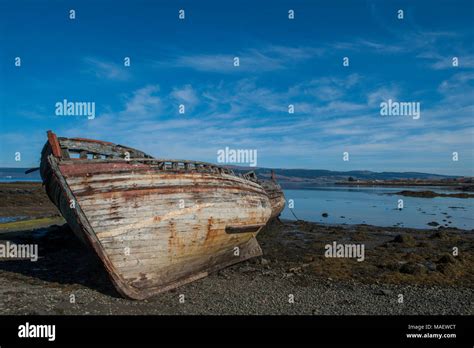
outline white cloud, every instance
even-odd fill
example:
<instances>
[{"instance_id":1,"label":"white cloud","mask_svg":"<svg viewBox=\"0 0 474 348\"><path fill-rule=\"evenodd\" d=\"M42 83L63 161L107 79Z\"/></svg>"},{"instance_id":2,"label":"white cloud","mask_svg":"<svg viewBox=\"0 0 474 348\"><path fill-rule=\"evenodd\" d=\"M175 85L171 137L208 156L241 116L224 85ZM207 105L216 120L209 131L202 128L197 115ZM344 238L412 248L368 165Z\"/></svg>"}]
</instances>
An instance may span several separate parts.
<instances>
[{"instance_id":1,"label":"white cloud","mask_svg":"<svg viewBox=\"0 0 474 348\"><path fill-rule=\"evenodd\" d=\"M399 89L397 86L391 85L393 86L383 86L371 92L367 95L367 104L371 107L379 107L381 102L386 101L389 99L396 100L397 100L399 93Z\"/></svg>"},{"instance_id":2,"label":"white cloud","mask_svg":"<svg viewBox=\"0 0 474 348\"><path fill-rule=\"evenodd\" d=\"M334 48L340 50L370 51L387 54L400 53L406 51L407 47L403 45L399 44L391 44L383 43L372 40L357 38L350 42L338 42L331 45L333 49Z\"/></svg>"},{"instance_id":3,"label":"white cloud","mask_svg":"<svg viewBox=\"0 0 474 348\"><path fill-rule=\"evenodd\" d=\"M191 85L188 84L181 88L174 88L172 92L171 93L171 97L175 99L179 102L185 104L187 108L191 108L195 106L199 101L199 99L196 93L196 92Z\"/></svg>"},{"instance_id":4,"label":"white cloud","mask_svg":"<svg viewBox=\"0 0 474 348\"><path fill-rule=\"evenodd\" d=\"M416 57L428 60L429 62L428 64L431 69L437 70L454 69L452 70L473 69L474 67L474 56L470 54L458 53L456 49L451 49L451 55L442 54L435 51L428 51L422 52ZM458 67L453 66L453 59L455 56L458 60Z\"/></svg>"},{"instance_id":5,"label":"white cloud","mask_svg":"<svg viewBox=\"0 0 474 348\"><path fill-rule=\"evenodd\" d=\"M131 99L126 102L126 106L123 113L129 115L133 117L140 116L148 116L156 114L161 110L161 105L162 105L160 97L156 95L159 91L159 85L148 85L133 92Z\"/></svg>"},{"instance_id":6,"label":"white cloud","mask_svg":"<svg viewBox=\"0 0 474 348\"><path fill-rule=\"evenodd\" d=\"M99 58L87 57L84 60L88 66L87 71L94 74L99 78L103 78L113 80L127 80L130 76L129 72L125 69L128 69L122 65L108 61L97 59Z\"/></svg>"},{"instance_id":7,"label":"white cloud","mask_svg":"<svg viewBox=\"0 0 474 348\"><path fill-rule=\"evenodd\" d=\"M360 76L357 74L350 74L345 78L323 77L303 82L291 87L288 92L289 96L294 97L308 96L317 98L322 101L328 101L340 99L344 97L349 89L360 83Z\"/></svg>"},{"instance_id":8,"label":"white cloud","mask_svg":"<svg viewBox=\"0 0 474 348\"><path fill-rule=\"evenodd\" d=\"M310 59L322 55L323 48L311 47L290 47L273 45L269 45L260 49L253 48L225 54L220 53L216 54L203 54L185 55L179 56L165 62L156 62L156 66L161 67L169 67L188 68L204 72L232 73L243 72L263 72L291 68L295 63ZM240 67L234 67L234 57L238 57L240 61Z\"/></svg>"}]
</instances>

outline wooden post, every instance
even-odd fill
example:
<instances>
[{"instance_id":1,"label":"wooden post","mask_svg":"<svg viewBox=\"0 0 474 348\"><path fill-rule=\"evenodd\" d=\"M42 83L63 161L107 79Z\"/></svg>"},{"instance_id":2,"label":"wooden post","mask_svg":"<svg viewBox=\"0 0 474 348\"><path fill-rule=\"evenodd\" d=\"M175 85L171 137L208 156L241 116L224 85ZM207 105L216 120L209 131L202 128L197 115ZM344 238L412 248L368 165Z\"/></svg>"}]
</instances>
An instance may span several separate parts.
<instances>
[{"instance_id":1,"label":"wooden post","mask_svg":"<svg viewBox=\"0 0 474 348\"><path fill-rule=\"evenodd\" d=\"M58 158L62 157L61 156L61 149L57 138L55 134L50 130L48 130L47 133L48 140L52 150L53 155Z\"/></svg>"}]
</instances>

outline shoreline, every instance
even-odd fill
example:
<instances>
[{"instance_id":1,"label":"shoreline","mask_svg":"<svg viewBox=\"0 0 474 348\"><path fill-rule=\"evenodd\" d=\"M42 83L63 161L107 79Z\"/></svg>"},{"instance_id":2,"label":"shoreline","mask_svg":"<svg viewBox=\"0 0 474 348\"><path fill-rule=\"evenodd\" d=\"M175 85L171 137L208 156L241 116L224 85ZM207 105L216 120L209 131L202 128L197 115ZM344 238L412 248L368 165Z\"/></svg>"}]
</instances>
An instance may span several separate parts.
<instances>
[{"instance_id":1,"label":"shoreline","mask_svg":"<svg viewBox=\"0 0 474 348\"><path fill-rule=\"evenodd\" d=\"M474 191L474 185L471 183L460 183L452 182L454 183L446 182L418 182L420 183L405 181L407 182L400 182L384 181L378 182L364 181L359 182L335 182L334 185L343 187L344 186L350 187L359 186L369 187L373 186L375 187L379 186L384 187L437 187L449 189L454 189L464 191Z\"/></svg>"},{"instance_id":2,"label":"shoreline","mask_svg":"<svg viewBox=\"0 0 474 348\"><path fill-rule=\"evenodd\" d=\"M465 192L461 193L449 193L451 194L440 193L432 191L416 191L405 190L393 193L389 193L389 194L394 195L398 195L410 197L427 198L445 197L452 198L459 198L463 199L474 198L474 194L466 193Z\"/></svg>"}]
</instances>

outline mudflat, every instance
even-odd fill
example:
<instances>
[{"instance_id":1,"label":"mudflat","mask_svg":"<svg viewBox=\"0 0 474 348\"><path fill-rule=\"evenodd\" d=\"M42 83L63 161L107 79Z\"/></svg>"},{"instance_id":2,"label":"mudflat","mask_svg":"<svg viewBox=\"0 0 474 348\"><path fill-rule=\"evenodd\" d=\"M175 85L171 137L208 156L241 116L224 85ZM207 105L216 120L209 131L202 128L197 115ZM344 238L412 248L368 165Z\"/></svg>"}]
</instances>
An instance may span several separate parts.
<instances>
[{"instance_id":1,"label":"mudflat","mask_svg":"<svg viewBox=\"0 0 474 348\"><path fill-rule=\"evenodd\" d=\"M47 217L60 216L60 215L56 208L47 196L41 183L35 182L13 182L9 183L0 183L0 217L19 217L22 219L26 219L38 217Z\"/></svg>"}]
</instances>

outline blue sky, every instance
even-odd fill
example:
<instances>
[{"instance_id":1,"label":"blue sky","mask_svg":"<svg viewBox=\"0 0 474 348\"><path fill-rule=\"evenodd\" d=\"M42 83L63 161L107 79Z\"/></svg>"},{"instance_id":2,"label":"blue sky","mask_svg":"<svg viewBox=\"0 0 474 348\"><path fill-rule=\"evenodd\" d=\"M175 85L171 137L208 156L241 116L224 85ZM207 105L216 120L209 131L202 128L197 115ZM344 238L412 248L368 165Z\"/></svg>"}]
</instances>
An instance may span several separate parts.
<instances>
[{"instance_id":1,"label":"blue sky","mask_svg":"<svg viewBox=\"0 0 474 348\"><path fill-rule=\"evenodd\" d=\"M217 161L217 151L226 147L258 150L258 166L342 170L415 171L474 176L474 49L474 1L205 1L22 1L0 0L0 167L36 167L48 128L63 136L102 139L141 149L157 157ZM55 103L62 100L96 102L96 118L55 115ZM421 119L404 116L380 116L380 103L389 100L421 103ZM123 67L123 57L131 57L131 67ZM185 9L186 20L178 20L179 9ZM295 20L288 20L288 9L295 10ZM76 20L69 19L69 9L76 10ZM459 67L452 67L452 57L459 57ZM295 104L295 114L288 114L288 104ZM184 115L178 113L179 103L187 107ZM452 152L459 152L459 162L452 161ZM404 10L404 20L397 19L398 9ZM234 68L232 59L237 56L241 65ZM15 57L21 57L21 67L15 67ZM343 57L349 57L349 67L343 67ZM15 152L21 152L21 162L15 161ZM349 161L342 161L345 150L349 153Z\"/></svg>"}]
</instances>

